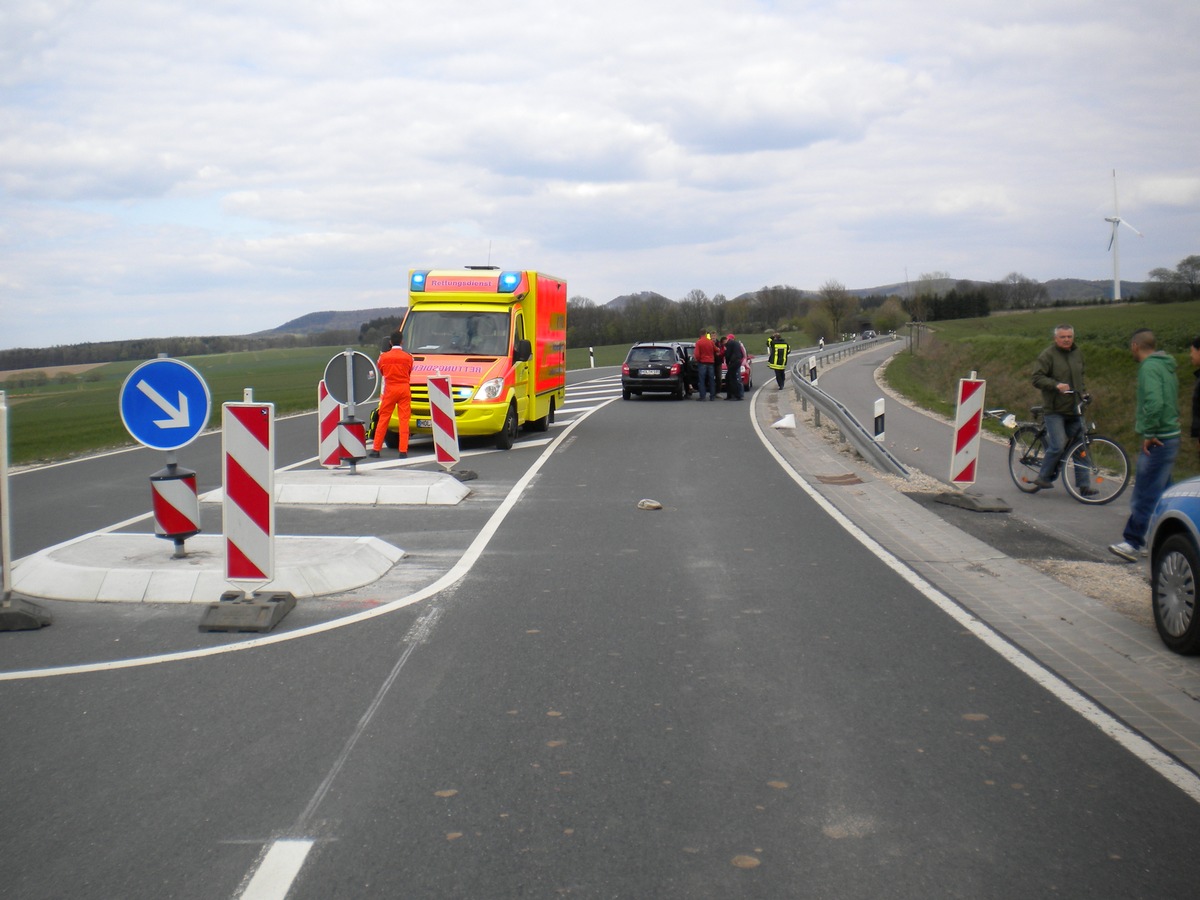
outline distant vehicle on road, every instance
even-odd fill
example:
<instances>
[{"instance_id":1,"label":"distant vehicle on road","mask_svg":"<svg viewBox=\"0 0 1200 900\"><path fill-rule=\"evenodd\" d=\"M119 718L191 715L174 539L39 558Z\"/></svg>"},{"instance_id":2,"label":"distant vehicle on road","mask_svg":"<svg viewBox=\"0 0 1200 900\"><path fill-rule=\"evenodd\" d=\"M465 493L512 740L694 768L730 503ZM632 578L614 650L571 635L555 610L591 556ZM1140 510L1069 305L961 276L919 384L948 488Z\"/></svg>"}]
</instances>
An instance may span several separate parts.
<instances>
[{"instance_id":1,"label":"distant vehicle on road","mask_svg":"<svg viewBox=\"0 0 1200 900\"><path fill-rule=\"evenodd\" d=\"M688 371L691 358L688 345L678 341L636 342L630 349L622 366L622 396L624 400L647 393L670 393L674 399L683 399L691 390Z\"/></svg>"},{"instance_id":2,"label":"distant vehicle on road","mask_svg":"<svg viewBox=\"0 0 1200 900\"><path fill-rule=\"evenodd\" d=\"M1151 599L1155 624L1161 639L1168 648L1180 654L1192 655L1200 653L1200 617L1197 610L1197 581L1200 573L1200 478L1193 478L1167 488L1152 515L1147 546L1150 555L1151 577Z\"/></svg>"},{"instance_id":3,"label":"distant vehicle on road","mask_svg":"<svg viewBox=\"0 0 1200 900\"><path fill-rule=\"evenodd\" d=\"M861 340L867 340L876 338L879 334L874 330L869 329L862 331L861 336Z\"/></svg>"}]
</instances>

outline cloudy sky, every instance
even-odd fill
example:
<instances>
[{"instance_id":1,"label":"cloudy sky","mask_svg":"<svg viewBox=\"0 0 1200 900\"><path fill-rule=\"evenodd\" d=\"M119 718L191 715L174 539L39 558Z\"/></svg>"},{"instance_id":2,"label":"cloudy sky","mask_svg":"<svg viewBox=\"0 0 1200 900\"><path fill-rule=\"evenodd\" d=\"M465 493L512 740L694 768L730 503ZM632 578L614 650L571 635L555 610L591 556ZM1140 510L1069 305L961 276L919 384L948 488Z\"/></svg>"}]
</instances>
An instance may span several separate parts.
<instances>
[{"instance_id":1,"label":"cloudy sky","mask_svg":"<svg viewBox=\"0 0 1200 900\"><path fill-rule=\"evenodd\" d=\"M777 283L812 289L833 278L853 288L895 283L932 271L990 281L1016 270L1035 279L1113 277L1108 243L1115 168L1122 215L1146 235L1121 234L1121 275L1133 281L1200 250L1199 4L1177 0L774 0L438 0L204 0L8 0L0 6L0 348L152 336L251 333L313 311L404 305L407 269L482 264L542 269L568 279L570 294L601 302L646 289L679 299L692 289L730 296Z\"/></svg>"}]
</instances>

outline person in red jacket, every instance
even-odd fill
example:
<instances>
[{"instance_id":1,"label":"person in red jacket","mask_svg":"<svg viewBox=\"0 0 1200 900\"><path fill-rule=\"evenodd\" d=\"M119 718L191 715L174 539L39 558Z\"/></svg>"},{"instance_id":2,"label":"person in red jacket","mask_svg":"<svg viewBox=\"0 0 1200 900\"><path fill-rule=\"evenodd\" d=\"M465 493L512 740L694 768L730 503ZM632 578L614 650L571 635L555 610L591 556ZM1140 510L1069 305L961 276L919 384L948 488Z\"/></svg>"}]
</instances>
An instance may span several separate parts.
<instances>
[{"instance_id":1,"label":"person in red jacket","mask_svg":"<svg viewBox=\"0 0 1200 900\"><path fill-rule=\"evenodd\" d=\"M377 365L384 381L378 412L378 420L374 433L373 448L368 455L373 458L379 458L393 410L397 412L399 437L398 444L400 458L406 458L409 438L409 420L411 412L411 395L410 380L414 362L413 358L402 346L402 334L398 331L391 335L392 348L379 355Z\"/></svg>"},{"instance_id":2,"label":"person in red jacket","mask_svg":"<svg viewBox=\"0 0 1200 900\"><path fill-rule=\"evenodd\" d=\"M708 394L708 399L716 400L716 387L714 367L715 361L715 346L706 329L702 329L699 337L695 342L693 354L698 366L698 386L699 400L703 402Z\"/></svg>"}]
</instances>

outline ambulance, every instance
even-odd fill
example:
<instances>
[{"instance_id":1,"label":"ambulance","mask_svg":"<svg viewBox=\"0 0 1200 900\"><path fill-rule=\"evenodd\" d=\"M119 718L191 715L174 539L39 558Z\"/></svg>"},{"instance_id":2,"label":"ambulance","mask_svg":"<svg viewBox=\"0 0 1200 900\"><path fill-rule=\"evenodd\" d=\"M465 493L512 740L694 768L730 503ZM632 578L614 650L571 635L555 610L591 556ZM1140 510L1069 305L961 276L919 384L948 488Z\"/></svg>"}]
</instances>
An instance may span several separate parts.
<instances>
[{"instance_id":1,"label":"ambulance","mask_svg":"<svg viewBox=\"0 0 1200 900\"><path fill-rule=\"evenodd\" d=\"M521 426L546 432L565 399L567 286L565 280L534 271L504 271L491 266L449 270L412 270L409 279L409 307L401 327L404 348L412 355L410 434L432 433L428 377L438 375L449 377L459 436L493 436L498 449L510 449ZM394 413L387 437L390 446L399 426Z\"/></svg>"}]
</instances>

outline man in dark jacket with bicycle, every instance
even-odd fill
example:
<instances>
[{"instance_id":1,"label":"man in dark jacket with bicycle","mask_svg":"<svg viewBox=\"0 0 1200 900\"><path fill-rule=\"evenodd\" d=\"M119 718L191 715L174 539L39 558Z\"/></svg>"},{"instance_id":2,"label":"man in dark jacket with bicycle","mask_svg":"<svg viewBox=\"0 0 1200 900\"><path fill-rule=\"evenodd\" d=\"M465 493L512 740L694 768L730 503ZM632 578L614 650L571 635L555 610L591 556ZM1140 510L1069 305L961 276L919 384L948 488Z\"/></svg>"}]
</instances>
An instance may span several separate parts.
<instances>
[{"instance_id":1,"label":"man in dark jacket with bicycle","mask_svg":"<svg viewBox=\"0 0 1200 900\"><path fill-rule=\"evenodd\" d=\"M1071 325L1063 324L1054 328L1054 342L1037 357L1033 371L1032 384L1042 392L1046 433L1045 454L1041 468L1034 484L1040 489L1052 489L1063 451L1083 435L1084 422L1077 401L1085 391L1084 364L1082 352L1074 342L1074 330ZM1077 466L1076 471L1080 492L1084 497L1093 495L1097 492L1090 484L1085 467Z\"/></svg>"}]
</instances>

